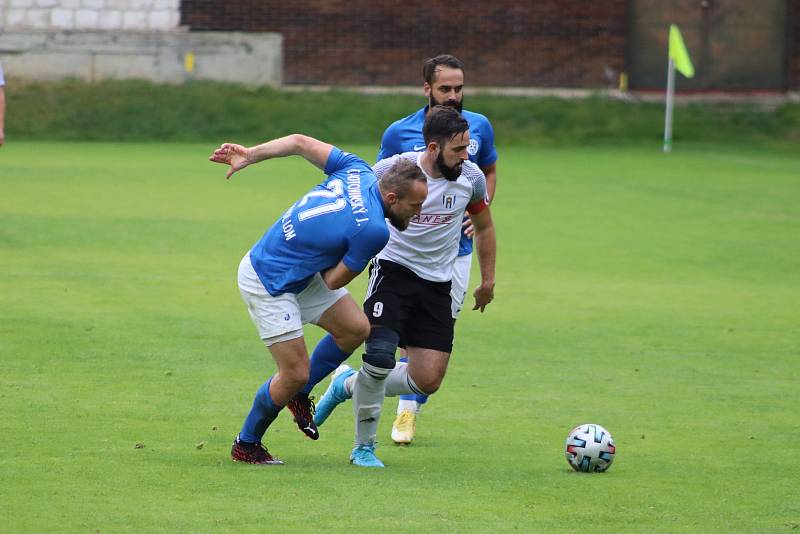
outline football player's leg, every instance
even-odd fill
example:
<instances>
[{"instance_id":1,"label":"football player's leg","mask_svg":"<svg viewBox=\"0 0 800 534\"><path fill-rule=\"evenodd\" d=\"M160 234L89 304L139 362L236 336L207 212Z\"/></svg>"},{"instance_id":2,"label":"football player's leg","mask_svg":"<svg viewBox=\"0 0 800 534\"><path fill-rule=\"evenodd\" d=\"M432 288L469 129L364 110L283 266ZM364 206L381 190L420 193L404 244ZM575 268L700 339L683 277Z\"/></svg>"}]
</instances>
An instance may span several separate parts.
<instances>
[{"instance_id":1,"label":"football player's leg","mask_svg":"<svg viewBox=\"0 0 800 534\"><path fill-rule=\"evenodd\" d=\"M360 307L349 294L345 294L332 306L325 311L316 323L329 333L317 345L312 353L309 382L303 389L303 393L310 393L314 386L343 363L351 355L354 350L362 344L369 334L371 325Z\"/></svg>"},{"instance_id":2,"label":"football player's leg","mask_svg":"<svg viewBox=\"0 0 800 534\"><path fill-rule=\"evenodd\" d=\"M370 317L373 323L366 341L367 353L363 357L365 367L362 372L357 373L347 366L342 366L338 368L330 385L317 406L317 412L314 417L314 422L318 425L323 424L336 407L347 399L355 396L355 390L358 377L364 375L364 388L373 389L372 393L364 391L360 399L368 399L374 394L378 394L383 401L382 381L394 366L394 355L398 343L399 335L392 325L402 324L404 309L402 298L391 292L387 295L373 292L364 303L364 308L372 311ZM392 282L387 279L383 286L389 286ZM380 394L375 388L381 388ZM357 404L354 399L354 411ZM378 271L372 270L373 275Z\"/></svg>"},{"instance_id":3,"label":"football player's leg","mask_svg":"<svg viewBox=\"0 0 800 534\"><path fill-rule=\"evenodd\" d=\"M312 353L308 383L294 397L287 406L292 413L298 428L308 437L315 440L319 438L317 426L314 420L315 410L313 399L309 394L314 386L349 357L353 350L361 344L369 332L369 324L364 314L345 289L330 290L323 282L321 276L316 275L307 288L297 296L303 321L316 324L329 332L317 345Z\"/></svg>"},{"instance_id":4,"label":"football player's leg","mask_svg":"<svg viewBox=\"0 0 800 534\"><path fill-rule=\"evenodd\" d=\"M446 371L452 347L454 324L450 284L427 284L424 291L424 298L419 299L415 313L410 316L406 331L405 343L408 356L408 364L406 369L399 369L395 375L390 377L387 387L387 395L398 394L414 394L414 404L410 408L419 407L419 400L427 399L427 395L434 393L439 387ZM409 444L415 438L417 410L409 409L400 411L392 426L392 440L399 444Z\"/></svg>"},{"instance_id":5,"label":"football player's leg","mask_svg":"<svg viewBox=\"0 0 800 534\"><path fill-rule=\"evenodd\" d=\"M250 411L232 448L233 460L259 464L283 463L271 456L261 444L264 435L281 410L308 380L308 358L303 337L272 343L269 348L279 370L265 382L257 391Z\"/></svg>"},{"instance_id":6,"label":"football player's leg","mask_svg":"<svg viewBox=\"0 0 800 534\"><path fill-rule=\"evenodd\" d=\"M406 397L427 396L419 386L414 381L408 371L408 358L406 357L397 362L394 368L386 379L386 397L396 397L394 396Z\"/></svg>"},{"instance_id":7,"label":"football player's leg","mask_svg":"<svg viewBox=\"0 0 800 534\"><path fill-rule=\"evenodd\" d=\"M362 356L363 362L362 367L359 371L353 389L353 400L354 414L356 418L356 445L365 445L374 444L379 419L382 405L385 395L386 379L395 365L395 353L399 339L398 334L389 328L374 325L366 342L366 353Z\"/></svg>"},{"instance_id":8,"label":"football player's leg","mask_svg":"<svg viewBox=\"0 0 800 534\"><path fill-rule=\"evenodd\" d=\"M399 417L407 413L417 414L421 405L427 401L427 395L419 395L411 393L399 395L399 399L397 409L397 416ZM404 348L400 350L401 357L398 363L407 363L408 359ZM388 391L388 383L387 386L387 396L391 396Z\"/></svg>"},{"instance_id":9,"label":"football player's leg","mask_svg":"<svg viewBox=\"0 0 800 534\"><path fill-rule=\"evenodd\" d=\"M273 344L269 348L278 367L277 372L260 387L256 394L252 408L240 433L240 439L249 442L259 442L269 426L280 411L308 380L308 359L303 336L294 339Z\"/></svg>"},{"instance_id":10,"label":"football player's leg","mask_svg":"<svg viewBox=\"0 0 800 534\"><path fill-rule=\"evenodd\" d=\"M386 397L402 395L431 395L439 389L447 370L450 354L442 351L417 347L408 347L408 362L398 362L386 380Z\"/></svg>"},{"instance_id":11,"label":"football player's leg","mask_svg":"<svg viewBox=\"0 0 800 534\"><path fill-rule=\"evenodd\" d=\"M253 270L247 254L239 265L238 280L241 295L261 338L270 351L277 364L278 371L259 388L255 396L252 407L232 448L233 460L259 464L283 463L271 456L261 444L263 436L280 411L308 380L309 362L304 340L300 312L295 296L288 293L275 297L268 294ZM277 322L274 317L281 317Z\"/></svg>"},{"instance_id":12,"label":"football player's leg","mask_svg":"<svg viewBox=\"0 0 800 534\"><path fill-rule=\"evenodd\" d=\"M451 302L451 312L454 322L463 307L470 276L471 262L472 254L462 256L458 256L454 264L453 271L450 294ZM425 394L405 394L400 396L397 413L398 418L408 412L418 415L422 407L427 401L429 396ZM403 351L401 361L408 361L404 350ZM406 420L409 417L404 416Z\"/></svg>"},{"instance_id":13,"label":"football player's leg","mask_svg":"<svg viewBox=\"0 0 800 534\"><path fill-rule=\"evenodd\" d=\"M327 419L338 405L351 398L354 384L357 372L347 365L343 364L335 370L329 386L316 406L316 409L313 420L317 426L321 426Z\"/></svg>"},{"instance_id":14,"label":"football player's leg","mask_svg":"<svg viewBox=\"0 0 800 534\"><path fill-rule=\"evenodd\" d=\"M440 385L446 371L449 354L431 349L423 349L415 347L409 347L410 363L398 363L387 380L387 388L386 395L391 396L400 393L426 396L435 392ZM415 439L417 413L410 410L397 414L392 426L391 437L392 441L399 445L408 445Z\"/></svg>"}]
</instances>

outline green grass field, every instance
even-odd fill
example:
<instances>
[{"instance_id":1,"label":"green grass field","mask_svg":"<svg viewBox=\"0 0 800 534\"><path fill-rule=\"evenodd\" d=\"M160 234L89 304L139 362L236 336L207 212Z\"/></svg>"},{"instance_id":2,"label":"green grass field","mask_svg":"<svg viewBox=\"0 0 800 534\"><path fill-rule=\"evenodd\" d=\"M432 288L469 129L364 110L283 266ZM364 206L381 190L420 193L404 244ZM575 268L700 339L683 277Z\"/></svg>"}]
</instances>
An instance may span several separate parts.
<instances>
[{"instance_id":1,"label":"green grass field","mask_svg":"<svg viewBox=\"0 0 800 534\"><path fill-rule=\"evenodd\" d=\"M797 152L717 145L676 145L673 155L661 154L658 145L620 148L507 148L500 151L498 199L493 207L499 242L497 297L485 314L463 312L447 380L420 417L417 442L410 448L395 448L388 438L395 401L388 402L379 435L384 470L360 470L347 463L354 428L349 408L333 414L317 443L303 438L284 413L269 434L269 447L288 464L280 469L232 464L228 452L258 385L274 370L238 295L235 278L240 257L281 212L322 176L299 158L267 162L225 181L223 168L205 161L213 144L105 144L10 142L0 150L0 480L0 530L8 532L364 532L387 530L418 532L574 532L597 528L607 532L784 532L800 527L800 429L798 373L800 357L800 157ZM585 421L603 424L615 435L619 453L609 473L592 475L574 473L563 459L563 442L570 428ZM376 147L346 146L370 160ZM364 276L350 290L361 301ZM321 334L312 326L307 339L312 345Z\"/></svg>"}]
</instances>

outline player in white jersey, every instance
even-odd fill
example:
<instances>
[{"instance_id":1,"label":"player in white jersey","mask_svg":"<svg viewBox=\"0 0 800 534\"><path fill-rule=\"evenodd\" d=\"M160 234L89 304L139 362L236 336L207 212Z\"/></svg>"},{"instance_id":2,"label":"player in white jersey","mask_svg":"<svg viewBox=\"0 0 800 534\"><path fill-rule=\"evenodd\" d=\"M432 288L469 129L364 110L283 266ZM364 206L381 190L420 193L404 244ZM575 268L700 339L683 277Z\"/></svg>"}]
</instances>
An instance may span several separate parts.
<instances>
[{"instance_id":1,"label":"player in white jersey","mask_svg":"<svg viewBox=\"0 0 800 534\"><path fill-rule=\"evenodd\" d=\"M314 421L320 426L339 403L352 396L356 421L356 442L350 458L354 464L369 467L383 467L382 462L374 454L376 431L384 396L407 394L431 394L438 390L445 375L453 341L453 323L450 293L454 262L458 252L462 218L468 210L474 224L482 282L475 292L475 309L483 310L493 299L496 249L495 233L488 205L485 176L478 166L468 161L469 123L451 107L435 106L427 116L423 129L426 148L422 153L405 153L377 163L373 168L379 177L399 160L406 159L416 162L426 175L429 193L418 216L414 217L403 235L391 230L389 241L373 262L364 310L372 326L362 367L358 373L346 366L340 367L318 405ZM394 362L397 346L406 348L409 363Z\"/></svg>"},{"instance_id":2,"label":"player in white jersey","mask_svg":"<svg viewBox=\"0 0 800 534\"><path fill-rule=\"evenodd\" d=\"M484 115L463 109L464 66L459 59L449 54L442 54L425 61L422 69L424 94L428 99L428 105L411 114L392 123L383 134L377 160L381 160L408 151L421 151L425 149L422 128L429 109L436 105L449 106L459 111L469 124L470 139L467 151L469 160L479 166L485 175L490 201L494 199L496 184L496 164L498 157L494 142L494 132L491 123ZM462 308L468 291L473 247L471 236L473 230L470 219L466 216L453 273L451 291L453 319L456 319ZM397 416L392 426L391 438L396 444L409 445L415 437L417 416L428 399L428 395L401 395L398 402Z\"/></svg>"}]
</instances>

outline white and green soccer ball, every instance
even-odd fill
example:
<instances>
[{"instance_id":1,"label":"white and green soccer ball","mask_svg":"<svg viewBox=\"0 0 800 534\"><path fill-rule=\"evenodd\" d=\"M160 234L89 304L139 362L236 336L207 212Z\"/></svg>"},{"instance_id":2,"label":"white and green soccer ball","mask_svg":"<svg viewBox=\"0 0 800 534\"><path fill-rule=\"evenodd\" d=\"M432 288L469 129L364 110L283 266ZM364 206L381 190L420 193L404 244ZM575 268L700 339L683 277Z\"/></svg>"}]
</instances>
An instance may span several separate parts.
<instances>
[{"instance_id":1,"label":"white and green soccer ball","mask_svg":"<svg viewBox=\"0 0 800 534\"><path fill-rule=\"evenodd\" d=\"M616 447L612 436L605 428L597 424L588 423L577 426L568 435L565 445L565 455L568 462L573 469L580 472L602 472L607 470L613 462L616 452Z\"/></svg>"}]
</instances>

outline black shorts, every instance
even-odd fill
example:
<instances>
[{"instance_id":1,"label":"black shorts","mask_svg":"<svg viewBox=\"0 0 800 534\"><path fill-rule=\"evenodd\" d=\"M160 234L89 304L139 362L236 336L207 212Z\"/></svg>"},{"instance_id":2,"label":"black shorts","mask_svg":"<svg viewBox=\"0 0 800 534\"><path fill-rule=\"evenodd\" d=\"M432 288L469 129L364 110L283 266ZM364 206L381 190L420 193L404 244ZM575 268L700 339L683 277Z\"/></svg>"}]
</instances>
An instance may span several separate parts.
<instances>
[{"instance_id":1,"label":"black shorts","mask_svg":"<svg viewBox=\"0 0 800 534\"><path fill-rule=\"evenodd\" d=\"M370 278L363 309L371 324L385 326L399 333L401 347L419 347L451 353L454 335L454 321L451 308L450 282L433 282L421 278L409 269L391 261L374 259L370 267Z\"/></svg>"}]
</instances>

